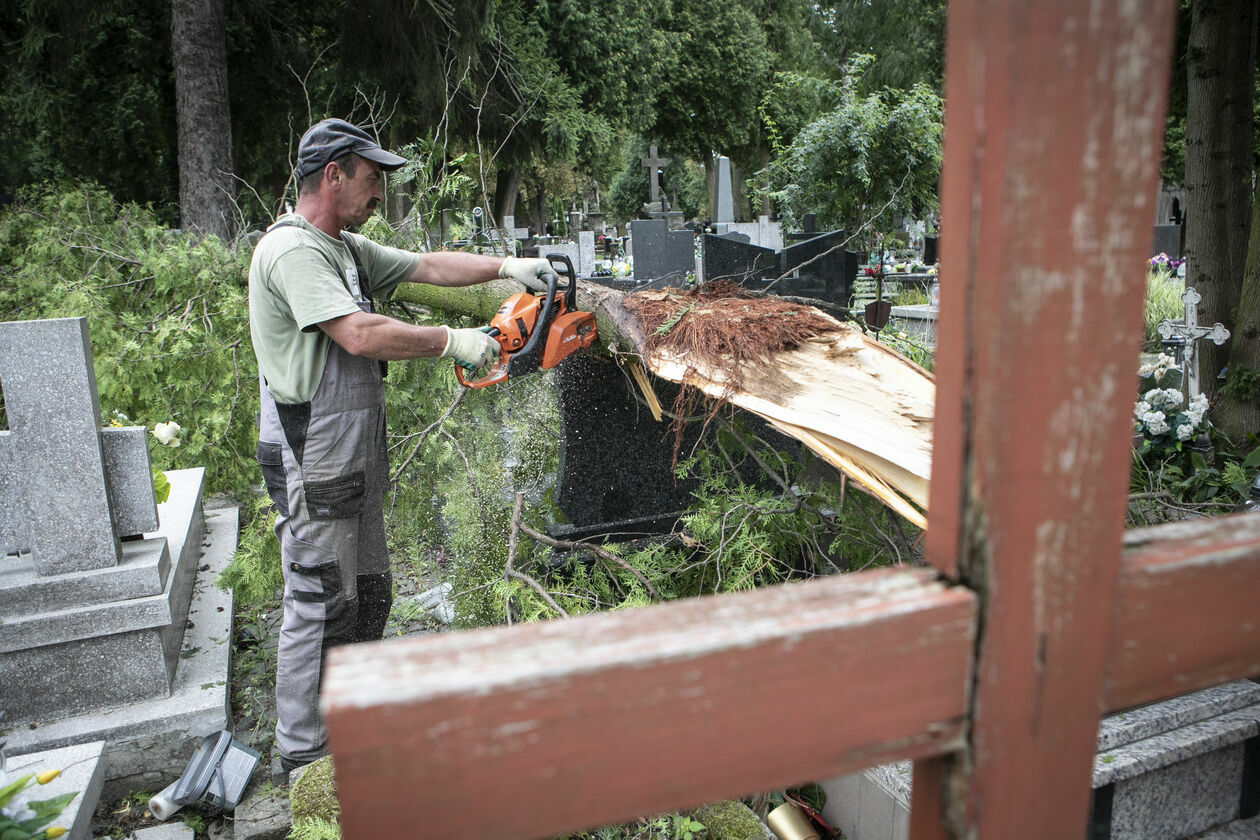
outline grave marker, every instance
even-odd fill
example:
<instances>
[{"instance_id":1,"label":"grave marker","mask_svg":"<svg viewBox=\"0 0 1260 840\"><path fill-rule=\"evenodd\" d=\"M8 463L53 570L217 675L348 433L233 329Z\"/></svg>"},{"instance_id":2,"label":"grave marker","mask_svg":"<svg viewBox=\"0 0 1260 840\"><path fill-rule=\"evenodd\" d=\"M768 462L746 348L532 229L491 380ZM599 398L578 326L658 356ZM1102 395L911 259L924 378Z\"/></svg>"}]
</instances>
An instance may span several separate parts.
<instances>
[{"instance_id":1,"label":"grave marker","mask_svg":"<svg viewBox=\"0 0 1260 840\"><path fill-rule=\"evenodd\" d=\"M693 232L669 230L668 222L662 219L630 221L634 260L634 277L637 282L659 281L663 285L681 286L685 283L687 272L695 272L694 237Z\"/></svg>"},{"instance_id":2,"label":"grave marker","mask_svg":"<svg viewBox=\"0 0 1260 840\"><path fill-rule=\"evenodd\" d=\"M1202 299L1195 289L1187 287L1181 297L1184 304L1184 323L1177 324L1166 318L1157 326L1157 333L1166 340L1175 336L1184 340L1183 365L1187 401L1201 393L1199 379L1197 342L1204 339L1210 339L1218 346L1223 344L1230 336L1230 332L1219 322L1209 328L1200 326L1197 320L1197 305Z\"/></svg>"},{"instance_id":3,"label":"grave marker","mask_svg":"<svg viewBox=\"0 0 1260 840\"><path fill-rule=\"evenodd\" d=\"M660 178L664 166L669 163L669 159L659 157L656 145L650 145L648 157L641 158L641 165L649 169L649 191L651 204L657 205L661 199Z\"/></svg>"},{"instance_id":4,"label":"grave marker","mask_svg":"<svg viewBox=\"0 0 1260 840\"><path fill-rule=\"evenodd\" d=\"M718 223L735 223L735 217L730 164L730 159L725 156L718 156L717 159L713 222Z\"/></svg>"}]
</instances>

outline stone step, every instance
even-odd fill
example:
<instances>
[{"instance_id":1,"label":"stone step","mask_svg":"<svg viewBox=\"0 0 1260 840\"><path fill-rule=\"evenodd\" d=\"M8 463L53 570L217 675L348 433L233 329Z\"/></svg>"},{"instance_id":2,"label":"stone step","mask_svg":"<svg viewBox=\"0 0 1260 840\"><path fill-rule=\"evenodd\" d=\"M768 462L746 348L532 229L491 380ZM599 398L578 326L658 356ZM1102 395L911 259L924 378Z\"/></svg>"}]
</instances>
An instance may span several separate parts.
<instances>
[{"instance_id":1,"label":"stone step","mask_svg":"<svg viewBox=\"0 0 1260 840\"><path fill-rule=\"evenodd\" d=\"M135 598L157 595L165 590L170 557L164 538L122 542L120 563L115 567L43 577L36 573L35 565L29 554L7 559L0 566L0 615L12 618Z\"/></svg>"},{"instance_id":2,"label":"stone step","mask_svg":"<svg viewBox=\"0 0 1260 840\"><path fill-rule=\"evenodd\" d=\"M1092 840L1180 840L1191 837L1216 840L1238 837L1259 838L1260 781L1260 685L1245 679L1108 717L1101 722L1092 782L1094 790L1089 830L1085 834ZM897 762L821 783L829 798L822 815L849 840L906 840L911 790L911 762Z\"/></svg>"},{"instance_id":3,"label":"stone step","mask_svg":"<svg viewBox=\"0 0 1260 840\"><path fill-rule=\"evenodd\" d=\"M30 799L43 800L73 792L78 794L50 825L67 828L66 840L89 840L92 836L90 822L102 793L105 765L104 761L105 741L96 741L78 745L8 756L5 765L10 779L29 773L36 773L48 770L61 770L61 775L48 784L31 790Z\"/></svg>"}]
</instances>

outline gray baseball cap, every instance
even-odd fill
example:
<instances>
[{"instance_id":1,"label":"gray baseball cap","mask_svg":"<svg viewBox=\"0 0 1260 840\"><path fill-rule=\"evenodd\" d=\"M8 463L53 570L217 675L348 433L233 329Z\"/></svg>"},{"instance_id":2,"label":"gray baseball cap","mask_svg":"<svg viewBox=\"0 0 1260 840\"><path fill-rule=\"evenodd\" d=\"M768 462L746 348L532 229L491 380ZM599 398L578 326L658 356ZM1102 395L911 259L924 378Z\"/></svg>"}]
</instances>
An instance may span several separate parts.
<instances>
[{"instance_id":1,"label":"gray baseball cap","mask_svg":"<svg viewBox=\"0 0 1260 840\"><path fill-rule=\"evenodd\" d=\"M387 152L363 130L344 120L329 118L311 126L302 137L299 145L296 172L299 180L321 169L329 162L350 152L376 163L385 171L397 170L407 162L406 158Z\"/></svg>"}]
</instances>

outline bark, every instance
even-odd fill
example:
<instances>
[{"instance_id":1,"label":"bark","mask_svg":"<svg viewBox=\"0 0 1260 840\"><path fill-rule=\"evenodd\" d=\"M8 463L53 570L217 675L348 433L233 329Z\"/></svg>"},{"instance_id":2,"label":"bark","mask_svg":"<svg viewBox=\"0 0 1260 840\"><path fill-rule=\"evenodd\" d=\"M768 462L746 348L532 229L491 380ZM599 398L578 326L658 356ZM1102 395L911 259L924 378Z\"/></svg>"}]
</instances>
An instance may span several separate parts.
<instances>
[{"instance_id":1,"label":"bark","mask_svg":"<svg viewBox=\"0 0 1260 840\"><path fill-rule=\"evenodd\" d=\"M521 176L521 171L519 167L499 169L496 175L496 182L494 200L494 216L496 224L502 225L504 217L508 215L515 215L515 209L518 199Z\"/></svg>"},{"instance_id":2,"label":"bark","mask_svg":"<svg viewBox=\"0 0 1260 840\"><path fill-rule=\"evenodd\" d=\"M1229 374L1225 386L1218 392L1214 415L1214 423L1236 445L1243 446L1248 434L1260 434L1260 190L1257 190L1252 212L1251 232L1236 319L1229 344Z\"/></svg>"},{"instance_id":3,"label":"bark","mask_svg":"<svg viewBox=\"0 0 1260 840\"><path fill-rule=\"evenodd\" d=\"M1234 312L1240 296L1251 221L1252 135L1252 108L1257 10L1254 0L1194 0L1187 58L1186 187L1188 209L1186 236L1187 284L1200 292L1199 322L1208 325L1219 321L1233 333L1236 329ZM1214 401L1219 386L1218 375L1228 362L1231 344L1219 346L1206 341L1199 344L1199 374L1204 392Z\"/></svg>"},{"instance_id":4,"label":"bark","mask_svg":"<svg viewBox=\"0 0 1260 840\"><path fill-rule=\"evenodd\" d=\"M636 317L623 306L625 293L593 284L579 284L578 307L596 314L600 350L620 357L636 356L650 372L669 381L689 384L761 416L785 434L796 438L912 523L926 528L927 485L930 471L935 387L931 374L863 334L857 327L835 321L835 331L809 340L796 349L775 354L769 362L744 371L740 389L730 391L725 374L692 359L664 352L646 353L643 333ZM456 312L489 321L505 298L522 289L512 281L499 280L473 287L451 288L406 283L394 293L398 298L448 312ZM644 393L650 405L655 396Z\"/></svg>"},{"instance_id":5,"label":"bark","mask_svg":"<svg viewBox=\"0 0 1260 840\"><path fill-rule=\"evenodd\" d=\"M230 114L227 87L224 0L173 0L171 13L172 55L176 87L181 218L183 228L228 240L236 229L235 184L233 175Z\"/></svg>"}]
</instances>

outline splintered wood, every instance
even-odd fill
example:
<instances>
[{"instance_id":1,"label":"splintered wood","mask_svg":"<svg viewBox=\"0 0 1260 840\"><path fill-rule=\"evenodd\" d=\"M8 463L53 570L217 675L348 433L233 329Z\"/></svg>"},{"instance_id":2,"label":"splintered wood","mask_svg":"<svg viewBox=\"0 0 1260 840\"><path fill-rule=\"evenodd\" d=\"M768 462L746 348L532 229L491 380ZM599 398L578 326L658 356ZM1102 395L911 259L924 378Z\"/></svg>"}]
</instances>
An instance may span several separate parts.
<instances>
[{"instance_id":1,"label":"splintered wood","mask_svg":"<svg viewBox=\"0 0 1260 840\"><path fill-rule=\"evenodd\" d=\"M782 432L797 439L916 526L926 528L935 387L931 373L862 333L858 327L840 322L817 310L770 297L748 298L724 283L725 287L698 292L662 290L627 295L623 307L641 318L646 366L657 376L693 387L759 415Z\"/></svg>"}]
</instances>

